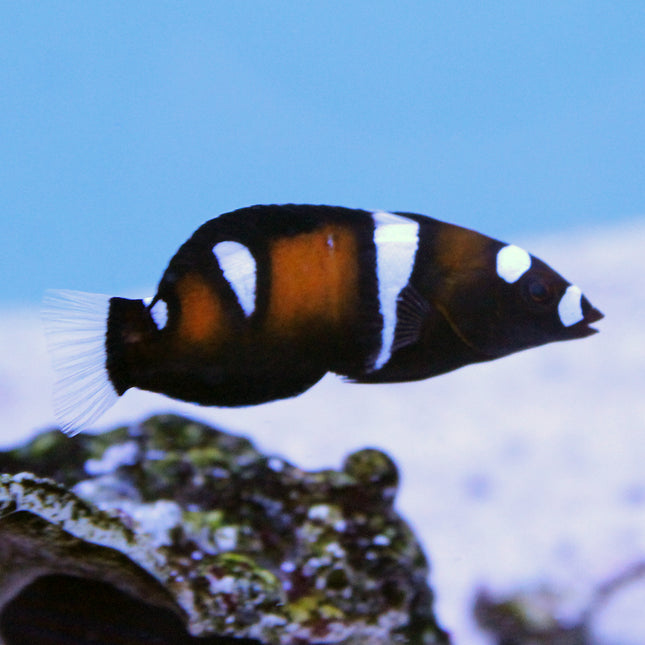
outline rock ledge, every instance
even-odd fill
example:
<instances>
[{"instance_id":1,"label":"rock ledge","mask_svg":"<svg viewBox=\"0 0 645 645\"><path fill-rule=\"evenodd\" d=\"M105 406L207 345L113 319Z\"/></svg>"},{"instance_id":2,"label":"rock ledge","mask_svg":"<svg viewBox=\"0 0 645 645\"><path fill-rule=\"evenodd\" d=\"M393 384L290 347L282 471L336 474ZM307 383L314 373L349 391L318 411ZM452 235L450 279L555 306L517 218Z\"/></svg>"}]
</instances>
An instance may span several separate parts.
<instances>
[{"instance_id":1,"label":"rock ledge","mask_svg":"<svg viewBox=\"0 0 645 645\"><path fill-rule=\"evenodd\" d=\"M249 441L181 417L158 415L135 427L121 428L102 435L68 438L56 431L44 433L25 446L0 454L0 520L0 632L6 644L38 643L38 631L74 629L76 638L84 620L94 632L105 628L101 621L120 624L120 642L190 643L200 636L200 643L256 642L285 645L308 643L409 644L449 643L434 619L426 558L410 530L393 508L399 474L389 456L371 448L350 454L339 471L306 472L277 457L261 455ZM21 641L20 634L28 628L36 631ZM119 611L106 614L105 602Z\"/></svg>"}]
</instances>

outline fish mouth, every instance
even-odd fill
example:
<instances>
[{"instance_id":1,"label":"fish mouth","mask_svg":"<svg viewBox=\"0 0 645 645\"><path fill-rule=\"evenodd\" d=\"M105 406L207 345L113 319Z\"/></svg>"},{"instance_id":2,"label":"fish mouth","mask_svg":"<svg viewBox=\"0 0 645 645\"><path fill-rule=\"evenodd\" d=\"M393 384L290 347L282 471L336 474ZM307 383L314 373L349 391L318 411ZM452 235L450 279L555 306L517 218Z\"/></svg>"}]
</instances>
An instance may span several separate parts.
<instances>
[{"instance_id":1,"label":"fish mouth","mask_svg":"<svg viewBox=\"0 0 645 645\"><path fill-rule=\"evenodd\" d=\"M583 299L583 307L584 317L582 322L584 326L583 328L586 332L586 335L591 335L596 333L600 330L590 325L597 322L604 318L604 314L594 307L585 299Z\"/></svg>"}]
</instances>

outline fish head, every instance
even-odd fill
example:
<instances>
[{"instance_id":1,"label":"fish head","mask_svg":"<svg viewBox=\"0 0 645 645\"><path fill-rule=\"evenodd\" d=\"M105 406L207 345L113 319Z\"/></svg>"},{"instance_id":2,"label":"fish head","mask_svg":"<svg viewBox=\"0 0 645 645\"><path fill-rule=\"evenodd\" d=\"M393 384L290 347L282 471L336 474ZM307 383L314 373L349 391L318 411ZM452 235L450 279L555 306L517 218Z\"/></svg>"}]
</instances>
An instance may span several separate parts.
<instances>
[{"instance_id":1,"label":"fish head","mask_svg":"<svg viewBox=\"0 0 645 645\"><path fill-rule=\"evenodd\" d=\"M457 334L484 359L501 357L525 349L553 342L588 337L598 331L591 325L603 318L603 314L593 306L576 285L571 284L544 262L516 246L491 240L479 256L479 261L453 280L453 287L443 305L444 314Z\"/></svg>"}]
</instances>

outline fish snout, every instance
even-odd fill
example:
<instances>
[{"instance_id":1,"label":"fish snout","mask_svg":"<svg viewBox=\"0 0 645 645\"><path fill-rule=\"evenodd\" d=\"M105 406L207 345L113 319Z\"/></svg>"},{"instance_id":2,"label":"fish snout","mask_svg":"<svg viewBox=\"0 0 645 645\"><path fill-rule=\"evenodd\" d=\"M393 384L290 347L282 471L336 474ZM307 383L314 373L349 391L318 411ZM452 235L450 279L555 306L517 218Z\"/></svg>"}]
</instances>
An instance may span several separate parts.
<instances>
[{"instance_id":1,"label":"fish snout","mask_svg":"<svg viewBox=\"0 0 645 645\"><path fill-rule=\"evenodd\" d=\"M595 323L604 318L604 314L592 305L584 295L581 300L581 304L583 316L581 323L586 332L585 335L591 335L596 333L600 330L590 326Z\"/></svg>"}]
</instances>

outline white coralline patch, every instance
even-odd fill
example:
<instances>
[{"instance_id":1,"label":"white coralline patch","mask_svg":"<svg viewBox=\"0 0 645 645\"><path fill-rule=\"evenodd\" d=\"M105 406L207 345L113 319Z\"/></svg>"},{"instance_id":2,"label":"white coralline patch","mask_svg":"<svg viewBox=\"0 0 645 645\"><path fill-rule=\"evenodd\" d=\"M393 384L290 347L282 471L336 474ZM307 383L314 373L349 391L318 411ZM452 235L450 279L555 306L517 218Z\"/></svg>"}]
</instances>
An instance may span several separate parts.
<instances>
[{"instance_id":1,"label":"white coralline patch","mask_svg":"<svg viewBox=\"0 0 645 645\"><path fill-rule=\"evenodd\" d=\"M290 561L285 561L281 563L280 568L283 572L287 573L291 573L295 571L297 567L296 567L295 563L294 563Z\"/></svg>"},{"instance_id":2,"label":"white coralline patch","mask_svg":"<svg viewBox=\"0 0 645 645\"><path fill-rule=\"evenodd\" d=\"M213 246L213 252L227 281L235 293L239 303L247 317L251 315L255 309L256 287L256 264L255 260L247 247L237 242L231 241L223 241Z\"/></svg>"},{"instance_id":3,"label":"white coralline patch","mask_svg":"<svg viewBox=\"0 0 645 645\"><path fill-rule=\"evenodd\" d=\"M85 464L84 468L87 474L94 476L106 474L114 472L117 468L123 465L134 465L137 461L139 452L139 448L136 442L131 441L120 444L116 444L107 448L100 459L88 459Z\"/></svg>"},{"instance_id":4,"label":"white coralline patch","mask_svg":"<svg viewBox=\"0 0 645 645\"><path fill-rule=\"evenodd\" d=\"M401 291L408 283L414 266L419 240L418 234L419 224L415 221L406 217L384 212L377 212L372 215L375 224L374 239L376 250L376 265L380 310L383 320L383 326L381 336L381 348L373 366L373 370L378 370L390 359L395 335L397 300Z\"/></svg>"},{"instance_id":5,"label":"white coralline patch","mask_svg":"<svg viewBox=\"0 0 645 645\"><path fill-rule=\"evenodd\" d=\"M325 551L334 557L338 559L345 558L346 552L340 544L336 542L331 542L325 546Z\"/></svg>"},{"instance_id":6,"label":"white coralline patch","mask_svg":"<svg viewBox=\"0 0 645 645\"><path fill-rule=\"evenodd\" d=\"M233 551L237 547L239 539L239 533L237 527L233 526L226 526L216 529L214 536L214 542L216 543L218 550L222 552Z\"/></svg>"},{"instance_id":7,"label":"white coralline patch","mask_svg":"<svg viewBox=\"0 0 645 645\"><path fill-rule=\"evenodd\" d=\"M267 464L268 468L275 472L282 472L285 468L285 462L281 459L276 457L272 457L268 459Z\"/></svg>"},{"instance_id":8,"label":"white coralline patch","mask_svg":"<svg viewBox=\"0 0 645 645\"><path fill-rule=\"evenodd\" d=\"M308 511L308 518L311 520L316 520L325 521L329 517L331 510L329 506L324 504L318 504L310 507Z\"/></svg>"},{"instance_id":9,"label":"white coralline patch","mask_svg":"<svg viewBox=\"0 0 645 645\"><path fill-rule=\"evenodd\" d=\"M567 327L575 324L581 321L584 317L582 309L582 293L579 287L574 285L570 285L562 296L558 305L558 311L560 319L563 325Z\"/></svg>"},{"instance_id":10,"label":"white coralline patch","mask_svg":"<svg viewBox=\"0 0 645 645\"><path fill-rule=\"evenodd\" d=\"M373 544L379 546L389 546L390 544L390 540L386 535L380 534L375 536L373 540Z\"/></svg>"},{"instance_id":11,"label":"white coralline patch","mask_svg":"<svg viewBox=\"0 0 645 645\"><path fill-rule=\"evenodd\" d=\"M226 575L220 578L213 575L207 575L206 577L209 583L209 588L212 594L232 594L236 591L237 587L236 581L234 577L230 575Z\"/></svg>"},{"instance_id":12,"label":"white coralline patch","mask_svg":"<svg viewBox=\"0 0 645 645\"><path fill-rule=\"evenodd\" d=\"M529 253L520 247L513 245L508 245L499 250L497 255L496 266L498 275L504 280L509 283L514 283L531 267L531 257Z\"/></svg>"},{"instance_id":13,"label":"white coralline patch","mask_svg":"<svg viewBox=\"0 0 645 645\"><path fill-rule=\"evenodd\" d=\"M122 508L131 515L137 522L142 530L151 538L152 544L156 547L172 544L171 530L182 524L182 510L176 502L168 500L157 500L148 504L134 504L129 508Z\"/></svg>"}]
</instances>

